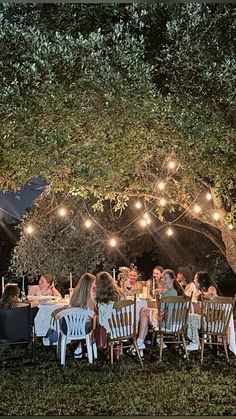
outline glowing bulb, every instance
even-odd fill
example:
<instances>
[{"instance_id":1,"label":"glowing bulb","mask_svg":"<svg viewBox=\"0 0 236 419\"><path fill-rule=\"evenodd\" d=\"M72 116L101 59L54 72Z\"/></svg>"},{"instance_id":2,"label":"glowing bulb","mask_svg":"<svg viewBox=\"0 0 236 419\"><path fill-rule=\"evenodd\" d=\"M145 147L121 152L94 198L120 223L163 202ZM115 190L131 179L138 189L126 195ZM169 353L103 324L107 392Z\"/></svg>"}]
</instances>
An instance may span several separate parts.
<instances>
[{"instance_id":1,"label":"glowing bulb","mask_svg":"<svg viewBox=\"0 0 236 419\"><path fill-rule=\"evenodd\" d=\"M161 206L165 206L166 202L167 201L163 198L161 199L160 200L160 204Z\"/></svg>"},{"instance_id":2,"label":"glowing bulb","mask_svg":"<svg viewBox=\"0 0 236 419\"><path fill-rule=\"evenodd\" d=\"M213 219L217 221L217 219L218 221L220 217L219 213L215 212L213 215Z\"/></svg>"},{"instance_id":3,"label":"glowing bulb","mask_svg":"<svg viewBox=\"0 0 236 419\"><path fill-rule=\"evenodd\" d=\"M111 238L109 241L109 245L112 247L116 247L118 242L117 241L115 238Z\"/></svg>"},{"instance_id":4,"label":"glowing bulb","mask_svg":"<svg viewBox=\"0 0 236 419\"><path fill-rule=\"evenodd\" d=\"M165 188L165 183L163 182L159 182L158 187L161 191L162 190Z\"/></svg>"},{"instance_id":5,"label":"glowing bulb","mask_svg":"<svg viewBox=\"0 0 236 419\"><path fill-rule=\"evenodd\" d=\"M87 219L84 224L86 228L90 228L92 225L92 221L89 219Z\"/></svg>"},{"instance_id":6,"label":"glowing bulb","mask_svg":"<svg viewBox=\"0 0 236 419\"><path fill-rule=\"evenodd\" d=\"M169 169L173 169L171 170L175 169L176 165L177 164L173 161L169 161L168 164Z\"/></svg>"},{"instance_id":7,"label":"glowing bulb","mask_svg":"<svg viewBox=\"0 0 236 419\"><path fill-rule=\"evenodd\" d=\"M170 227L166 230L168 231L166 232L168 236L172 236L173 235L173 231Z\"/></svg>"},{"instance_id":8,"label":"glowing bulb","mask_svg":"<svg viewBox=\"0 0 236 419\"><path fill-rule=\"evenodd\" d=\"M62 217L64 217L65 216L67 212L65 208L61 207L63 208L61 208L58 210L58 214Z\"/></svg>"},{"instance_id":9,"label":"glowing bulb","mask_svg":"<svg viewBox=\"0 0 236 419\"><path fill-rule=\"evenodd\" d=\"M201 207L200 206L196 204L194 207L194 211L197 213L200 213L201 211Z\"/></svg>"},{"instance_id":10,"label":"glowing bulb","mask_svg":"<svg viewBox=\"0 0 236 419\"><path fill-rule=\"evenodd\" d=\"M206 195L206 199L210 201L212 198L211 194L208 192Z\"/></svg>"},{"instance_id":11,"label":"glowing bulb","mask_svg":"<svg viewBox=\"0 0 236 419\"><path fill-rule=\"evenodd\" d=\"M146 224L150 224L151 223L151 219L149 218L146 219Z\"/></svg>"},{"instance_id":12,"label":"glowing bulb","mask_svg":"<svg viewBox=\"0 0 236 419\"><path fill-rule=\"evenodd\" d=\"M146 218L146 221L149 217L148 213L146 212L143 216L145 220Z\"/></svg>"},{"instance_id":13,"label":"glowing bulb","mask_svg":"<svg viewBox=\"0 0 236 419\"><path fill-rule=\"evenodd\" d=\"M135 204L135 207L138 209L142 208L142 203L139 201L138 200Z\"/></svg>"},{"instance_id":14,"label":"glowing bulb","mask_svg":"<svg viewBox=\"0 0 236 419\"><path fill-rule=\"evenodd\" d=\"M143 227L144 227L148 224L147 223L145 219L141 219L140 221L140 225Z\"/></svg>"},{"instance_id":15,"label":"glowing bulb","mask_svg":"<svg viewBox=\"0 0 236 419\"><path fill-rule=\"evenodd\" d=\"M28 225L25 230L27 234L32 234L34 232L34 228L30 225Z\"/></svg>"},{"instance_id":16,"label":"glowing bulb","mask_svg":"<svg viewBox=\"0 0 236 419\"><path fill-rule=\"evenodd\" d=\"M232 224L230 223L228 226L229 229L232 230L234 228Z\"/></svg>"}]
</instances>

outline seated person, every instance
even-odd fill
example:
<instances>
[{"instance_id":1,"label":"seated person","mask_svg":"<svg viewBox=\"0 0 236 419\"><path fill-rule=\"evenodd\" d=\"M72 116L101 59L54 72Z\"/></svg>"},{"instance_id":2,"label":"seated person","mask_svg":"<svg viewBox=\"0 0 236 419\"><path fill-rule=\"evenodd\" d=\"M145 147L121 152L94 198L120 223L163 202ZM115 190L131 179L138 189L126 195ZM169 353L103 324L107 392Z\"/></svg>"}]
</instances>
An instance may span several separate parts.
<instances>
[{"instance_id":1,"label":"seated person","mask_svg":"<svg viewBox=\"0 0 236 419\"><path fill-rule=\"evenodd\" d=\"M30 286L28 293L28 295L33 296L52 296L61 297L61 295L59 291L55 289L54 283L54 279L51 273L43 273L40 277L38 285L34 285Z\"/></svg>"},{"instance_id":2,"label":"seated person","mask_svg":"<svg viewBox=\"0 0 236 419\"><path fill-rule=\"evenodd\" d=\"M114 302L119 301L125 298L124 293L117 285L111 275L107 272L101 272L97 274L96 301L98 305L98 317L99 323L98 334L97 339L98 347L103 348L107 347L106 332L110 329L108 321L111 317L112 310L113 308Z\"/></svg>"},{"instance_id":3,"label":"seated person","mask_svg":"<svg viewBox=\"0 0 236 419\"><path fill-rule=\"evenodd\" d=\"M152 279L148 280L147 282L147 286L149 286L150 292L150 293L154 299L156 289L163 289L162 278L163 267L159 266L157 266L153 268Z\"/></svg>"},{"instance_id":4,"label":"seated person","mask_svg":"<svg viewBox=\"0 0 236 419\"><path fill-rule=\"evenodd\" d=\"M185 295L190 297L192 294L192 303L197 303L200 292L193 281L193 274L191 270L187 267L180 267L179 269L178 267L177 279L179 283L180 281L181 286L184 287L184 293Z\"/></svg>"},{"instance_id":5,"label":"seated person","mask_svg":"<svg viewBox=\"0 0 236 419\"><path fill-rule=\"evenodd\" d=\"M132 295L142 293L142 289L143 287L142 283L139 281L138 280L138 272L136 268L134 267L129 271L128 278L124 283L124 289L125 295Z\"/></svg>"},{"instance_id":6,"label":"seated person","mask_svg":"<svg viewBox=\"0 0 236 419\"><path fill-rule=\"evenodd\" d=\"M95 313L97 313L96 305L95 301L96 291L96 277L89 273L84 273L80 278L75 288L71 297L69 307L76 307L86 309L91 309ZM77 342L76 341L71 343L74 351L74 357L78 359L78 358L82 358L82 354L83 350L82 348L81 341ZM95 318L88 317L86 320L85 331L87 335L94 327ZM58 332L52 328L48 330L47 336L51 342L56 342L58 338ZM57 313L62 311L68 308L68 306L64 306L57 309L53 311L52 316L55 317ZM66 324L63 320L62 325L62 329L65 334L66 332Z\"/></svg>"},{"instance_id":7,"label":"seated person","mask_svg":"<svg viewBox=\"0 0 236 419\"><path fill-rule=\"evenodd\" d=\"M158 310L155 308L150 308L146 307L141 309L140 313L139 332L137 343L141 351L146 348L144 341L148 331L148 323L152 324L155 329L158 325ZM177 291L174 286L175 274L171 269L167 269L163 271L162 276L163 289L161 291L163 297L177 296L178 295ZM171 316L171 310L167 316L167 326ZM135 351L132 347L132 353L135 353Z\"/></svg>"},{"instance_id":8,"label":"seated person","mask_svg":"<svg viewBox=\"0 0 236 419\"><path fill-rule=\"evenodd\" d=\"M0 300L0 307L6 309L19 308L23 307L28 306L29 303L20 302L20 289L17 285L9 284L7 285L6 285L2 296ZM38 302L36 301L32 301L30 302L31 310L31 318L33 324L34 320L34 319L39 309L37 308Z\"/></svg>"}]
</instances>

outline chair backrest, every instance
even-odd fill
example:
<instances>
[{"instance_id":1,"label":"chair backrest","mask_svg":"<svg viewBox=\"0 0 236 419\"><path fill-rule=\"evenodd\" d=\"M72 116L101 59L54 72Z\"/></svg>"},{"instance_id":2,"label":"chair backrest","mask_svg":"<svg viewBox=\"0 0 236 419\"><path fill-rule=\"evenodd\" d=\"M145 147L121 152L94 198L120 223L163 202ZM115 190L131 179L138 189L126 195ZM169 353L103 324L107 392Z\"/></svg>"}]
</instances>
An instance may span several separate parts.
<instances>
[{"instance_id":1,"label":"chair backrest","mask_svg":"<svg viewBox=\"0 0 236 419\"><path fill-rule=\"evenodd\" d=\"M88 333L86 330L86 323L91 319L93 319L95 313L91 309L87 309L76 307L72 307L65 309L56 314L55 319L59 320L61 328L68 338L75 338L75 337L79 339L84 337ZM65 323L65 327L63 327L63 319Z\"/></svg>"},{"instance_id":2,"label":"chair backrest","mask_svg":"<svg viewBox=\"0 0 236 419\"><path fill-rule=\"evenodd\" d=\"M4 303L0 303L0 343L12 343L29 342L32 336L32 329L31 312L31 308L30 304L23 303L21 307L7 308L11 306Z\"/></svg>"},{"instance_id":3,"label":"chair backrest","mask_svg":"<svg viewBox=\"0 0 236 419\"><path fill-rule=\"evenodd\" d=\"M110 328L109 333L110 339L115 340L113 339L120 338L127 338L136 335L136 296L135 294L133 300L122 300L118 302L115 302L112 311L112 315L110 319L108 319L108 323Z\"/></svg>"},{"instance_id":4,"label":"chair backrest","mask_svg":"<svg viewBox=\"0 0 236 419\"><path fill-rule=\"evenodd\" d=\"M236 298L226 297L215 297L214 299L210 299L202 298L201 305L201 331L205 333L216 334L226 334L231 316L233 312L233 308L235 303Z\"/></svg>"},{"instance_id":5,"label":"chair backrest","mask_svg":"<svg viewBox=\"0 0 236 419\"><path fill-rule=\"evenodd\" d=\"M186 331L187 326L187 322L190 309L191 301L191 295L190 297L183 295L184 296L162 297L157 295L158 319L159 326L159 330L163 332L183 333Z\"/></svg>"}]
</instances>

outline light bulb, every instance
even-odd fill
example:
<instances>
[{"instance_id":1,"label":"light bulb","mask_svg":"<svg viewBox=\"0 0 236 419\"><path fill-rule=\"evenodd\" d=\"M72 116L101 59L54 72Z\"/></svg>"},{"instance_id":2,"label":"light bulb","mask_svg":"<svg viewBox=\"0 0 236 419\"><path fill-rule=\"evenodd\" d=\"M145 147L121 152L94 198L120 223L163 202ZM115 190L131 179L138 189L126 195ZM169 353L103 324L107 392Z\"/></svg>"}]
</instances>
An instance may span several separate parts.
<instances>
[{"instance_id":1,"label":"light bulb","mask_svg":"<svg viewBox=\"0 0 236 419\"><path fill-rule=\"evenodd\" d=\"M116 247L117 245L117 240L115 238L111 238L109 241L109 245L112 247Z\"/></svg>"},{"instance_id":2,"label":"light bulb","mask_svg":"<svg viewBox=\"0 0 236 419\"><path fill-rule=\"evenodd\" d=\"M162 190L165 188L165 183L163 182L159 182L158 187L161 191Z\"/></svg>"},{"instance_id":3,"label":"light bulb","mask_svg":"<svg viewBox=\"0 0 236 419\"><path fill-rule=\"evenodd\" d=\"M167 201L163 198L161 199L160 200L160 204L161 206L165 206L166 202Z\"/></svg>"},{"instance_id":4,"label":"light bulb","mask_svg":"<svg viewBox=\"0 0 236 419\"><path fill-rule=\"evenodd\" d=\"M146 219L146 224L148 224L148 226L151 222L151 221L150 217Z\"/></svg>"},{"instance_id":5,"label":"light bulb","mask_svg":"<svg viewBox=\"0 0 236 419\"><path fill-rule=\"evenodd\" d=\"M200 206L196 204L194 207L194 211L197 213L200 213L201 211L201 207Z\"/></svg>"},{"instance_id":6,"label":"light bulb","mask_svg":"<svg viewBox=\"0 0 236 419\"><path fill-rule=\"evenodd\" d=\"M213 219L216 221L219 220L220 216L219 213L215 212L213 215Z\"/></svg>"},{"instance_id":7,"label":"light bulb","mask_svg":"<svg viewBox=\"0 0 236 419\"><path fill-rule=\"evenodd\" d=\"M172 236L173 235L173 231L172 228L169 227L167 230L167 232L166 232L168 236Z\"/></svg>"},{"instance_id":8,"label":"light bulb","mask_svg":"<svg viewBox=\"0 0 236 419\"><path fill-rule=\"evenodd\" d=\"M135 207L138 209L142 208L142 203L139 201L138 200L135 204Z\"/></svg>"},{"instance_id":9,"label":"light bulb","mask_svg":"<svg viewBox=\"0 0 236 419\"><path fill-rule=\"evenodd\" d=\"M208 192L206 195L206 199L210 201L212 198L211 194Z\"/></svg>"},{"instance_id":10,"label":"light bulb","mask_svg":"<svg viewBox=\"0 0 236 419\"><path fill-rule=\"evenodd\" d=\"M176 164L175 162L171 160L171 161L168 162L168 168L173 170L174 168L175 170Z\"/></svg>"},{"instance_id":11,"label":"light bulb","mask_svg":"<svg viewBox=\"0 0 236 419\"><path fill-rule=\"evenodd\" d=\"M140 225L143 227L144 227L148 224L147 223L145 219L141 219L140 221Z\"/></svg>"},{"instance_id":12,"label":"light bulb","mask_svg":"<svg viewBox=\"0 0 236 419\"><path fill-rule=\"evenodd\" d=\"M65 216L67 212L65 208L63 207L59 209L58 212L59 216L64 217Z\"/></svg>"},{"instance_id":13,"label":"light bulb","mask_svg":"<svg viewBox=\"0 0 236 419\"><path fill-rule=\"evenodd\" d=\"M234 228L232 224L230 223L228 226L229 229L232 230Z\"/></svg>"},{"instance_id":14,"label":"light bulb","mask_svg":"<svg viewBox=\"0 0 236 419\"><path fill-rule=\"evenodd\" d=\"M90 228L92 225L92 221L89 219L87 219L84 224L86 228Z\"/></svg>"},{"instance_id":15,"label":"light bulb","mask_svg":"<svg viewBox=\"0 0 236 419\"><path fill-rule=\"evenodd\" d=\"M149 218L149 214L147 213L148 212L144 213L143 217L145 218L143 219L148 219Z\"/></svg>"},{"instance_id":16,"label":"light bulb","mask_svg":"<svg viewBox=\"0 0 236 419\"><path fill-rule=\"evenodd\" d=\"M34 228L30 225L28 225L25 230L27 234L32 234L34 232Z\"/></svg>"}]
</instances>

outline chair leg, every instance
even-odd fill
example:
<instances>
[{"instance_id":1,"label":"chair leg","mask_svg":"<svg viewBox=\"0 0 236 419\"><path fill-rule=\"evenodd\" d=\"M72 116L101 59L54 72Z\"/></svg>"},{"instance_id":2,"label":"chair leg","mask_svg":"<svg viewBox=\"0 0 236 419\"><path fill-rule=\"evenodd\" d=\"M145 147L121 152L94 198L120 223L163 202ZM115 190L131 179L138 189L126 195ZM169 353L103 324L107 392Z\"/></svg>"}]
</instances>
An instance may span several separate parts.
<instances>
[{"instance_id":1,"label":"chair leg","mask_svg":"<svg viewBox=\"0 0 236 419\"><path fill-rule=\"evenodd\" d=\"M110 348L111 354L110 352L111 363L113 366L114 358L114 351L113 353L114 347L114 342L111 342L110 344Z\"/></svg>"},{"instance_id":2,"label":"chair leg","mask_svg":"<svg viewBox=\"0 0 236 419\"><path fill-rule=\"evenodd\" d=\"M143 367L143 362L140 352L139 348L137 344L136 338L134 338L133 341L134 346L136 350L136 352L138 355L138 357L142 367Z\"/></svg>"},{"instance_id":3,"label":"chair leg","mask_svg":"<svg viewBox=\"0 0 236 419\"><path fill-rule=\"evenodd\" d=\"M228 362L229 362L229 358L227 346L227 337L225 336L223 336L223 343L226 356Z\"/></svg>"},{"instance_id":4,"label":"chair leg","mask_svg":"<svg viewBox=\"0 0 236 419\"><path fill-rule=\"evenodd\" d=\"M188 359L189 361L189 355L187 350L185 337L183 333L182 335L182 339L185 353L187 361Z\"/></svg>"},{"instance_id":5,"label":"chair leg","mask_svg":"<svg viewBox=\"0 0 236 419\"><path fill-rule=\"evenodd\" d=\"M203 337L201 339L201 357L200 361L202 364L203 360L204 348L205 339L203 334Z\"/></svg>"},{"instance_id":6,"label":"chair leg","mask_svg":"<svg viewBox=\"0 0 236 419\"><path fill-rule=\"evenodd\" d=\"M93 362L93 350L91 342L90 335L86 335L86 341L88 356L89 363L92 364Z\"/></svg>"},{"instance_id":7,"label":"chair leg","mask_svg":"<svg viewBox=\"0 0 236 419\"><path fill-rule=\"evenodd\" d=\"M160 337L160 347L159 358L159 362L162 362L162 358L163 344L163 334L161 334Z\"/></svg>"},{"instance_id":8,"label":"chair leg","mask_svg":"<svg viewBox=\"0 0 236 419\"><path fill-rule=\"evenodd\" d=\"M61 339L61 346L60 344L61 348L60 347L61 355L61 365L65 366L63 365L65 365L66 353L66 345L67 347L66 337L63 336Z\"/></svg>"},{"instance_id":9,"label":"chair leg","mask_svg":"<svg viewBox=\"0 0 236 419\"><path fill-rule=\"evenodd\" d=\"M94 359L97 359L97 346L95 341L92 345L93 349L93 353Z\"/></svg>"}]
</instances>

